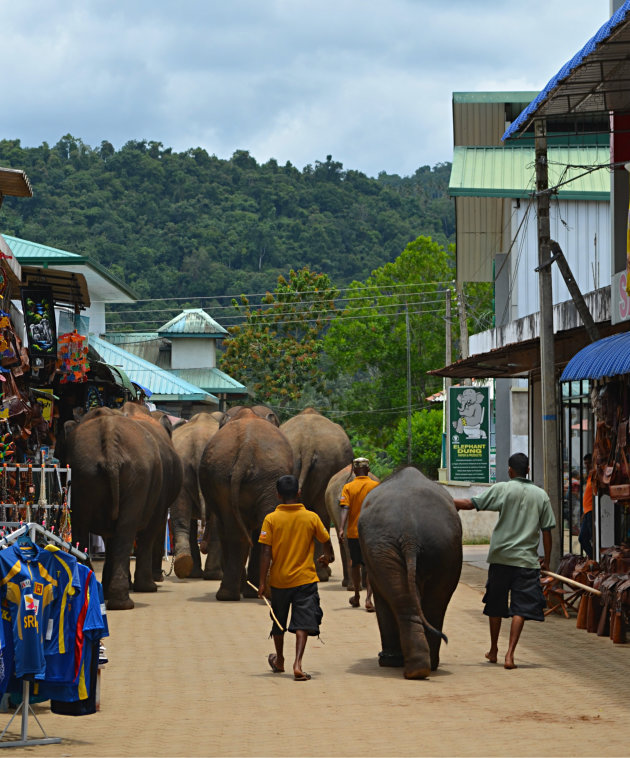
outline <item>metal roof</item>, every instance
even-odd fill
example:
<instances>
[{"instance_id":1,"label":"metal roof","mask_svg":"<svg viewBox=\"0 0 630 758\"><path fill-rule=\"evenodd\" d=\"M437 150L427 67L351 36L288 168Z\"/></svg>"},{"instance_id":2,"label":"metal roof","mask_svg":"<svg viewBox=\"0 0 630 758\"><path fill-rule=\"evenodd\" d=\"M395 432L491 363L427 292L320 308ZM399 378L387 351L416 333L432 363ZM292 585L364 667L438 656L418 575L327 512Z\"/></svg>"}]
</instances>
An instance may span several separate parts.
<instances>
[{"instance_id":1,"label":"metal roof","mask_svg":"<svg viewBox=\"0 0 630 758\"><path fill-rule=\"evenodd\" d=\"M171 373L211 393L216 394L247 395L247 387L230 376L221 371L217 367L212 368L170 369Z\"/></svg>"},{"instance_id":2,"label":"metal roof","mask_svg":"<svg viewBox=\"0 0 630 758\"><path fill-rule=\"evenodd\" d=\"M572 114L616 111L622 113L630 110L630 0L626 1L597 32L552 78L543 89L510 125L503 135L503 141L527 128L533 119L539 117L565 116Z\"/></svg>"},{"instance_id":3,"label":"metal roof","mask_svg":"<svg viewBox=\"0 0 630 758\"><path fill-rule=\"evenodd\" d=\"M4 234L2 236L8 245L12 253L22 266L30 266L59 271L73 272L84 276L90 293L92 302L135 302L137 298L134 293L107 271L103 266L81 255Z\"/></svg>"},{"instance_id":4,"label":"metal roof","mask_svg":"<svg viewBox=\"0 0 630 758\"><path fill-rule=\"evenodd\" d=\"M566 366L559 381L569 381L587 379L601 379L605 377L612 377L630 373L630 332L625 331L596 341L586 346L572 357Z\"/></svg>"},{"instance_id":5,"label":"metal roof","mask_svg":"<svg viewBox=\"0 0 630 758\"><path fill-rule=\"evenodd\" d=\"M477 103L497 103L501 104L508 103L528 103L538 95L539 91L477 91L453 92L453 102L458 103L470 104Z\"/></svg>"},{"instance_id":6,"label":"metal roof","mask_svg":"<svg viewBox=\"0 0 630 758\"><path fill-rule=\"evenodd\" d=\"M157 330L160 336L172 338L185 337L213 337L220 338L225 336L229 333L202 309L186 309Z\"/></svg>"},{"instance_id":7,"label":"metal roof","mask_svg":"<svg viewBox=\"0 0 630 758\"><path fill-rule=\"evenodd\" d=\"M28 197L33 197L32 188L25 171L7 168L0 168L0 205L3 196Z\"/></svg>"},{"instance_id":8,"label":"metal roof","mask_svg":"<svg viewBox=\"0 0 630 758\"><path fill-rule=\"evenodd\" d=\"M530 196L535 190L535 152L533 147L455 147L448 192L453 196L522 198ZM610 176L609 172L610 150L608 146L580 146L560 147L550 146L548 150L549 180L550 187L560 184L556 195L561 199L597 200L608 201L610 196ZM580 167L602 165L604 169L587 173Z\"/></svg>"},{"instance_id":9,"label":"metal roof","mask_svg":"<svg viewBox=\"0 0 630 758\"><path fill-rule=\"evenodd\" d=\"M219 400L211 394L135 355L105 340L90 334L89 339L89 344L101 357L103 361L111 366L122 368L132 382L136 382L150 389L153 394L151 399L161 401L173 400L201 402L218 405Z\"/></svg>"}]
</instances>

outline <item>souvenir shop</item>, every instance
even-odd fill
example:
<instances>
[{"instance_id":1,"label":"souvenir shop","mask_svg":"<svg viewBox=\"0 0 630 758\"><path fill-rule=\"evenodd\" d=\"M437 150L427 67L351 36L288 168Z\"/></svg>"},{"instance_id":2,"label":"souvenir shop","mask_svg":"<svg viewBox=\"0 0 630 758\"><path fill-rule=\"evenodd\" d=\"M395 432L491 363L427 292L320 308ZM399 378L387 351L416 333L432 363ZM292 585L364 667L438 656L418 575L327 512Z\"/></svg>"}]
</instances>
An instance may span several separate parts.
<instances>
[{"instance_id":1,"label":"souvenir shop","mask_svg":"<svg viewBox=\"0 0 630 758\"><path fill-rule=\"evenodd\" d=\"M52 712L77 716L96 712L99 701L99 670L106 661L100 640L108 635L101 587L86 560L86 554L72 544L71 503L71 472L55 454L65 421L97 405L119 406L134 395L114 368L89 359L87 340L75 327L58 334L60 308L72 317L90 304L84 279L79 273L26 269L16 272L16 263L1 259L0 264L0 577L2 620L0 624L0 711L7 714L8 724L0 734L0 748L60 742L59 738L47 736L32 707L33 702L49 702ZM29 720L34 718L44 736L29 737Z\"/></svg>"},{"instance_id":2,"label":"souvenir shop","mask_svg":"<svg viewBox=\"0 0 630 758\"><path fill-rule=\"evenodd\" d=\"M577 609L577 627L609 639L618 644L630 641L630 332L622 332L592 343L576 354L567 364L560 378L562 395L564 459L573 464L569 479L578 483L564 488L567 506L564 528L578 525L578 545L570 541L569 552L563 556L556 574L566 578L564 584L548 580L549 612L560 609L568 618L568 606Z\"/></svg>"}]
</instances>

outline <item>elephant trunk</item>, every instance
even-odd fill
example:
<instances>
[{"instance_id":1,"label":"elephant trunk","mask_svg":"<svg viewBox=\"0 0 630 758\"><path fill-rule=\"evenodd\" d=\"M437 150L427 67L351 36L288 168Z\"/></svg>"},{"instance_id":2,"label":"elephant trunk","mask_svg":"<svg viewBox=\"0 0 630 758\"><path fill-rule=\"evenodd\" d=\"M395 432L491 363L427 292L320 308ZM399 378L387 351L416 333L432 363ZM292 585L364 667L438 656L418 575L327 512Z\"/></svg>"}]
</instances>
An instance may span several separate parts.
<instances>
[{"instance_id":1,"label":"elephant trunk","mask_svg":"<svg viewBox=\"0 0 630 758\"><path fill-rule=\"evenodd\" d=\"M417 612L424 629L441 637L448 644L447 636L441 631L432 626L427 620L423 613L421 601L416 583L416 575L417 549L415 544L404 543L402 549L407 568L407 574L409 594L416 599Z\"/></svg>"}]
</instances>

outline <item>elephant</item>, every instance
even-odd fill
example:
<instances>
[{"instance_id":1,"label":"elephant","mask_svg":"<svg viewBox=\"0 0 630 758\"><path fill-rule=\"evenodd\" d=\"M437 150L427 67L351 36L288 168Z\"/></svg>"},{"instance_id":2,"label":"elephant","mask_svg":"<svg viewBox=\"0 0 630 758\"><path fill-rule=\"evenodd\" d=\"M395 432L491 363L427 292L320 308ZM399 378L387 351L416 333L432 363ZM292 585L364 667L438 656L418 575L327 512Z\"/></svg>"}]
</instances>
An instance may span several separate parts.
<instances>
[{"instance_id":1,"label":"elephant","mask_svg":"<svg viewBox=\"0 0 630 758\"><path fill-rule=\"evenodd\" d=\"M139 592L154 592L158 589L152 577L152 547L161 527L161 511L160 492L163 482L163 473L159 447L154 435L134 419L123 415L120 411L104 407L91 410L83 416L80 422L66 421L64 453L72 470L72 521L73 537L80 545L87 546L90 532L100 535L105 539L106 549L102 580L107 608L111 610L125 610L135 607L129 595L129 564L135 538L136 550L134 589Z\"/></svg>"},{"instance_id":2,"label":"elephant","mask_svg":"<svg viewBox=\"0 0 630 758\"><path fill-rule=\"evenodd\" d=\"M183 480L183 468L182 461L175 448L172 439L173 427L167 415L160 412L148 413L146 407L132 402L126 402L121 409L123 415L132 418L142 425L154 438L158 446L162 465L162 486L159 493L159 507L161 514L161 527L154 542L152 563L153 567L153 580L159 582L163 580L162 563L163 558L168 510L180 493Z\"/></svg>"},{"instance_id":3,"label":"elephant","mask_svg":"<svg viewBox=\"0 0 630 758\"><path fill-rule=\"evenodd\" d=\"M179 494L171 508L171 518L174 534L175 549L174 570L177 577L181 578L202 576L206 579L220 579L222 574L221 567L221 556L215 517L207 512L204 500L200 493L198 471L201 458L207 444L217 431L223 414L218 412L210 413L201 412L195 415L185 424L175 429L173 433L173 443L182 461L184 468L183 484ZM197 538L197 520L206 521L208 540L208 553L203 574L201 570L201 560Z\"/></svg>"},{"instance_id":4,"label":"elephant","mask_svg":"<svg viewBox=\"0 0 630 758\"><path fill-rule=\"evenodd\" d=\"M293 471L293 456L291 447L281 431L248 408L243 408L210 439L203 453L199 468L200 487L208 509L216 515L223 559L223 577L216 595L217 600L240 600L242 589L244 596L256 596L256 592L242 586L245 565L251 548L247 577L254 584L258 584L260 548L258 542L259 533L265 516L276 508L277 502L276 483L279 477Z\"/></svg>"},{"instance_id":5,"label":"elephant","mask_svg":"<svg viewBox=\"0 0 630 758\"><path fill-rule=\"evenodd\" d=\"M404 676L409 679L423 679L438 668L441 639L447 640L442 631L446 609L459 580L462 566L462 526L452 499L442 486L430 480L414 467L404 467L386 479L369 493L364 502L358 524L360 546L372 587L382 645L379 661L380 666L404 666Z\"/></svg>"},{"instance_id":6,"label":"elephant","mask_svg":"<svg viewBox=\"0 0 630 758\"><path fill-rule=\"evenodd\" d=\"M335 474L328 483L325 493L325 501L329 523L333 523L338 536L341 516L339 502L340 504L341 493L344 485L354 480L355 475L351 464L346 466ZM352 582L350 576L350 558L347 552L345 541L339 543L340 554L343 570L343 575L342 586L352 590ZM371 472L367 475L374 481L379 481Z\"/></svg>"},{"instance_id":7,"label":"elephant","mask_svg":"<svg viewBox=\"0 0 630 758\"><path fill-rule=\"evenodd\" d=\"M247 406L237 405L231 407L226 411L219 425L223 426L233 418L237 416L243 408L248 408L256 415L267 420L275 426L280 427L280 422L274 411L270 408L264 405L259 405Z\"/></svg>"},{"instance_id":8,"label":"elephant","mask_svg":"<svg viewBox=\"0 0 630 758\"><path fill-rule=\"evenodd\" d=\"M353 460L352 446L346 433L341 426L331 421L313 408L307 408L281 425L280 430L287 438L293 451L294 461L294 474L298 479L304 505L318 515L326 526L330 523L328 519L325 498L326 487L332 476ZM328 581L330 572L328 568L316 562L322 547L316 544L315 557L319 581Z\"/></svg>"}]
</instances>

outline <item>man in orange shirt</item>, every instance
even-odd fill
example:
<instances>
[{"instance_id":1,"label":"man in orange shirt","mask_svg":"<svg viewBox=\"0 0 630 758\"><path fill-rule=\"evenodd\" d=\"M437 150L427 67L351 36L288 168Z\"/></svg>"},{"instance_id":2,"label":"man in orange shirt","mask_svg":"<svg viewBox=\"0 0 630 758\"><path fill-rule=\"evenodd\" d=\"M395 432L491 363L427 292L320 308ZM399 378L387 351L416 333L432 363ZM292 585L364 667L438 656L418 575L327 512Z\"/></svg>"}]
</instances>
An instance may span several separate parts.
<instances>
[{"instance_id":1,"label":"man in orange shirt","mask_svg":"<svg viewBox=\"0 0 630 758\"><path fill-rule=\"evenodd\" d=\"M298 681L308 681L311 677L303 671L302 660L308 636L318 636L323 613L320 606L317 584L318 579L314 563L314 538L323 543L324 552L317 561L326 566L334 560L329 534L318 515L308 510L297 500L300 494L297 477L286 475L279 478L276 486L280 503L273 512L265 517L259 538L262 548L258 597L263 597L267 582L267 575L270 568L271 606L282 630L274 618L271 633L277 653L268 655L268 663L274 673L284 672L283 642L289 612L291 608L291 619L288 630L296 635L296 655L293 667L294 679Z\"/></svg>"},{"instance_id":2,"label":"man in orange shirt","mask_svg":"<svg viewBox=\"0 0 630 758\"><path fill-rule=\"evenodd\" d=\"M346 539L351 560L351 570L354 592L354 596L349 599L349 603L354 607L360 607L361 569L363 562L358 536L358 521L364 500L367 495L379 482L369 477L369 462L367 458L356 458L353 462L353 470L355 474L355 479L344 486L340 500L341 516L339 532L340 541ZM372 613L375 609L372 600L372 592L369 579L366 574L366 610Z\"/></svg>"},{"instance_id":3,"label":"man in orange shirt","mask_svg":"<svg viewBox=\"0 0 630 758\"><path fill-rule=\"evenodd\" d=\"M587 480L584 488L582 504L583 515L578 538L580 544L589 559L593 558L592 539L592 520L593 502L592 479L594 471L592 469L592 455L588 453L583 456L584 467L587 473Z\"/></svg>"}]
</instances>

